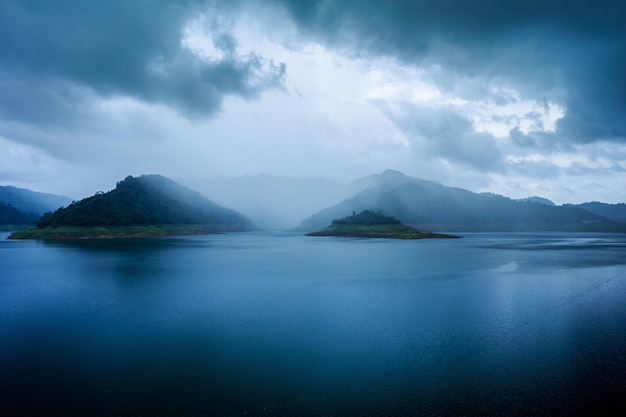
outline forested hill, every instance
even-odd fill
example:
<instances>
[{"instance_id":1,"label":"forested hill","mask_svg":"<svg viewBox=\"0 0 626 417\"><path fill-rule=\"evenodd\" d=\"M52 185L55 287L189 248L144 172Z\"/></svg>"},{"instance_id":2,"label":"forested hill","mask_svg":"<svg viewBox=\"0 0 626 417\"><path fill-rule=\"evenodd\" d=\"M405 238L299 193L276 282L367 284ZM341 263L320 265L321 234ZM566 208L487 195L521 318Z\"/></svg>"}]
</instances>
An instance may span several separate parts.
<instances>
[{"instance_id":1,"label":"forested hill","mask_svg":"<svg viewBox=\"0 0 626 417\"><path fill-rule=\"evenodd\" d=\"M495 194L480 194L410 177L397 172L386 172L376 178L375 185L334 206L325 209L306 219L298 229L302 231L316 230L349 213L361 211L365 209L380 210L400 220L404 223L420 229L440 231L581 231L626 232L626 223L618 222L579 207L569 205L553 206L533 201L518 201Z\"/></svg>"},{"instance_id":2,"label":"forested hill","mask_svg":"<svg viewBox=\"0 0 626 417\"><path fill-rule=\"evenodd\" d=\"M37 228L45 228L63 226L112 226L190 224L212 225L217 230L251 230L255 228L249 219L236 211L222 207L212 202L200 194L159 175L145 175L138 177L129 176L116 184L116 188L106 193L99 193L43 216L37 224Z\"/></svg>"}]
</instances>

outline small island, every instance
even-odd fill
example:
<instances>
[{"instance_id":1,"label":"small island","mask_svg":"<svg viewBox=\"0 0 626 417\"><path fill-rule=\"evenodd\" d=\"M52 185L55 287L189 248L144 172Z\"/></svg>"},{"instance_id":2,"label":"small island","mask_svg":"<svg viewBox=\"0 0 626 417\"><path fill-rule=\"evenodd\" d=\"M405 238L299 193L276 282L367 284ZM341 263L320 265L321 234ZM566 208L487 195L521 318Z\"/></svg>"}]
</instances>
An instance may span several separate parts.
<instances>
[{"instance_id":1,"label":"small island","mask_svg":"<svg viewBox=\"0 0 626 417\"><path fill-rule=\"evenodd\" d=\"M369 210L365 210L360 213L340 219L334 220L331 225L321 231L308 233L307 236L329 236L352 237L403 239L447 238L458 238L458 236L422 231L403 224L397 219L393 217L384 215L382 213Z\"/></svg>"}]
</instances>

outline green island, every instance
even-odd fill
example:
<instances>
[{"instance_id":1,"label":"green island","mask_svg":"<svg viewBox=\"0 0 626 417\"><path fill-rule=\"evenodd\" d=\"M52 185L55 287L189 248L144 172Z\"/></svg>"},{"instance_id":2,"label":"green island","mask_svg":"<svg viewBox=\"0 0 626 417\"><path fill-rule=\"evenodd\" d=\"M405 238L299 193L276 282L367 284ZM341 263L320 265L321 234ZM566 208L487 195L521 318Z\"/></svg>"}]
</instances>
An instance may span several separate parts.
<instances>
[{"instance_id":1,"label":"green island","mask_svg":"<svg viewBox=\"0 0 626 417\"><path fill-rule=\"evenodd\" d=\"M320 231L307 233L306 236L328 236L353 237L404 239L446 238L458 238L458 236L422 231L403 224L395 218L390 216L386 216L379 212L375 212L370 210L365 210L360 213L340 219L334 220L331 225Z\"/></svg>"},{"instance_id":2,"label":"green island","mask_svg":"<svg viewBox=\"0 0 626 417\"><path fill-rule=\"evenodd\" d=\"M130 176L116 184L116 188L106 193L101 192L65 207L43 215L33 227L10 234L9 239L96 239L148 237L205 234L214 233L257 230L248 218L233 210L219 206L198 193L159 175L144 175L139 177Z\"/></svg>"}]
</instances>

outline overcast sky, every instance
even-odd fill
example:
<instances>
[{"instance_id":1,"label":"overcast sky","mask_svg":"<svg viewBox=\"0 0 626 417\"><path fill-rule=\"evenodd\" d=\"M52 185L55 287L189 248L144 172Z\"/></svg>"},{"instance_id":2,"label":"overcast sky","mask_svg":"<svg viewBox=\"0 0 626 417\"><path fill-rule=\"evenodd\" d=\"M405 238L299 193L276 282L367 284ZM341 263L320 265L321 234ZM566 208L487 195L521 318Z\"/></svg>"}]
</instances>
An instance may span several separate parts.
<instances>
[{"instance_id":1,"label":"overcast sky","mask_svg":"<svg viewBox=\"0 0 626 417\"><path fill-rule=\"evenodd\" d=\"M392 168L407 174L477 191L491 191L515 198L539 194L558 203L591 201L626 202L626 2L622 0L575 1L539 0L296 1L255 1L3 0L0 6L0 183L81 198L109 188L129 174L159 173L174 179L267 173L295 177L321 177L346 181Z\"/></svg>"}]
</instances>

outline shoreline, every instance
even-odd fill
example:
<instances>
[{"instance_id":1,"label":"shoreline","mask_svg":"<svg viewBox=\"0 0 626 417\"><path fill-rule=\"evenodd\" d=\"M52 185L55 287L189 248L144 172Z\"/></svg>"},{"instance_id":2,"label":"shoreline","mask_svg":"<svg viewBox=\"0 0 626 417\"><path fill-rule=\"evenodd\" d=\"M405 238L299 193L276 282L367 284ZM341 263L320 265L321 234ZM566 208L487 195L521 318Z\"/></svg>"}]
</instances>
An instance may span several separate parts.
<instances>
[{"instance_id":1,"label":"shoreline","mask_svg":"<svg viewBox=\"0 0 626 417\"><path fill-rule=\"evenodd\" d=\"M246 231L250 229L237 225L199 225L150 225L118 226L61 226L54 228L32 228L15 232L8 236L8 239L15 240L26 240L30 239L51 240L76 240L109 239L145 238L158 237L215 234L227 232Z\"/></svg>"},{"instance_id":2,"label":"shoreline","mask_svg":"<svg viewBox=\"0 0 626 417\"><path fill-rule=\"evenodd\" d=\"M435 239L460 238L460 236L423 231L409 226L399 224L399 225L394 224L392 225L332 225L320 231L307 233L304 235L313 237L320 236L351 237L364 238L380 238L406 240L429 239Z\"/></svg>"}]
</instances>

